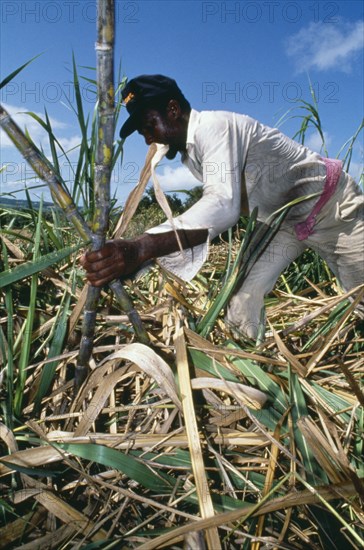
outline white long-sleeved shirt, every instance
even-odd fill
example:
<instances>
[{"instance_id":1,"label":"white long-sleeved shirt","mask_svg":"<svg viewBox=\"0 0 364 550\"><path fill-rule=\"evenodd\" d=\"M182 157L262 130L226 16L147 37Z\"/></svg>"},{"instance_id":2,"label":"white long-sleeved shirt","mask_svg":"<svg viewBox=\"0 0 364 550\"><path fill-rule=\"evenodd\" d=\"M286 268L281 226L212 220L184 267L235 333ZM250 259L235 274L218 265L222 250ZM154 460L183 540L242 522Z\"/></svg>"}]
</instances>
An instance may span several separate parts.
<instances>
[{"instance_id":1,"label":"white long-sleeved shirt","mask_svg":"<svg viewBox=\"0 0 364 550\"><path fill-rule=\"evenodd\" d=\"M246 115L220 111L205 111L199 112L192 110L190 115L187 136L186 150L181 159L195 177L203 184L203 197L185 212L173 220L176 229L208 229L210 240L234 225L243 211L250 212L258 206L258 219L263 222L274 212L297 197L305 196L322 190L326 170L321 156L287 137L277 129L266 126ZM185 280L192 280L208 256L208 242L190 249L158 258L158 262L165 268ZM303 219L311 209L313 200L308 200L290 209L286 222L293 224ZM168 221L147 231L150 233L159 233L172 230L172 225Z\"/></svg>"}]
</instances>

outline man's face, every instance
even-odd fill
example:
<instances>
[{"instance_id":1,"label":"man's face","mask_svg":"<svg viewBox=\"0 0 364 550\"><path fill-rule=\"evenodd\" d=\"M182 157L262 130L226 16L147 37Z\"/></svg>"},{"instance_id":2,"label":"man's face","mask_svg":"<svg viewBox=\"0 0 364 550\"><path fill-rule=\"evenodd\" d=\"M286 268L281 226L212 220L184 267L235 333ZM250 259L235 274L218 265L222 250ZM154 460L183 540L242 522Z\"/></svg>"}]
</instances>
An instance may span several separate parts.
<instances>
[{"instance_id":1,"label":"man's face","mask_svg":"<svg viewBox=\"0 0 364 550\"><path fill-rule=\"evenodd\" d=\"M158 111L153 109L149 109L141 115L139 124L137 128L138 133L142 135L145 139L146 144L149 145L154 142L164 144L169 144L169 140L173 133L169 123L163 115Z\"/></svg>"},{"instance_id":2,"label":"man's face","mask_svg":"<svg viewBox=\"0 0 364 550\"><path fill-rule=\"evenodd\" d=\"M142 113L137 130L144 138L147 145L155 143L165 144L176 150L184 150L186 143L186 125L183 121L178 103L171 101L164 113L152 108L148 109Z\"/></svg>"}]
</instances>

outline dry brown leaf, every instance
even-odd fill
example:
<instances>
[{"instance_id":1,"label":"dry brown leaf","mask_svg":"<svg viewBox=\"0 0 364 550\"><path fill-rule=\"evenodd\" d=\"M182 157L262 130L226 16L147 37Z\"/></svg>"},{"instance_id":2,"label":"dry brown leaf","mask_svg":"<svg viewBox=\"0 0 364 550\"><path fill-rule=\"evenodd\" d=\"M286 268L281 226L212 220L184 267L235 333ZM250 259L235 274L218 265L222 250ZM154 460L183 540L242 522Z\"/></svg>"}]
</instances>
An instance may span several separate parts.
<instances>
[{"instance_id":1,"label":"dry brown leaf","mask_svg":"<svg viewBox=\"0 0 364 550\"><path fill-rule=\"evenodd\" d=\"M37 526L37 525L43 521L46 515L46 511L42 506L41 509L26 514L22 517L15 520L2 527L0 530L0 550L6 550L13 546L16 540L22 537L27 533L33 531Z\"/></svg>"},{"instance_id":2,"label":"dry brown leaf","mask_svg":"<svg viewBox=\"0 0 364 550\"><path fill-rule=\"evenodd\" d=\"M132 362L150 377L156 381L159 386L170 398L177 407L181 409L181 403L177 393L177 388L171 368L153 349L143 344L135 343L126 346L108 357L103 361L112 361L116 359L126 359Z\"/></svg>"},{"instance_id":3,"label":"dry brown leaf","mask_svg":"<svg viewBox=\"0 0 364 550\"><path fill-rule=\"evenodd\" d=\"M208 518L214 516L214 510L202 455L202 450L200 440L200 435L198 430L192 393L186 346L182 327L176 332L175 341L179 383L183 409L192 467L198 499L200 512L202 518ZM206 531L206 539L209 550L219 550L221 547L217 528L213 528Z\"/></svg>"},{"instance_id":4,"label":"dry brown leaf","mask_svg":"<svg viewBox=\"0 0 364 550\"><path fill-rule=\"evenodd\" d=\"M215 391L224 392L236 398L244 403L248 406L255 409L261 409L268 397L262 392L254 388L242 384L220 379L208 377L200 377L191 380L192 389L214 389Z\"/></svg>"},{"instance_id":5,"label":"dry brown leaf","mask_svg":"<svg viewBox=\"0 0 364 550\"><path fill-rule=\"evenodd\" d=\"M345 313L341 318L339 323L330 331L325 340L325 343L320 348L312 357L309 361L307 365L307 371L306 376L310 376L309 375L323 357L330 347L338 335L348 318L355 309L358 304L363 300L364 294L364 287L362 289L352 303Z\"/></svg>"},{"instance_id":6,"label":"dry brown leaf","mask_svg":"<svg viewBox=\"0 0 364 550\"><path fill-rule=\"evenodd\" d=\"M106 531L100 529L96 532L92 534L95 528L95 524L86 516L61 499L43 483L34 480L25 474L22 474L22 478L27 487L41 490L38 494L35 495L35 499L47 509L49 513L53 514L64 523L70 527L72 527L76 532L81 533L85 536L89 535L92 540L97 541L104 540L107 535Z\"/></svg>"},{"instance_id":7,"label":"dry brown leaf","mask_svg":"<svg viewBox=\"0 0 364 550\"><path fill-rule=\"evenodd\" d=\"M116 384L126 377L130 376L131 374L126 372L126 368L122 367L109 375L104 377L83 414L78 426L76 428L74 433L75 437L85 435L87 434L91 426L96 419L103 408L112 391Z\"/></svg>"},{"instance_id":8,"label":"dry brown leaf","mask_svg":"<svg viewBox=\"0 0 364 550\"><path fill-rule=\"evenodd\" d=\"M152 541L147 542L138 547L138 550L153 550L157 548L170 547L188 532L206 529L215 526L224 525L239 520L244 523L244 516L250 515L256 516L307 504L311 504L320 502L318 495L328 501L333 499L342 498L349 498L355 495L356 491L354 485L350 482L335 485L316 487L314 491L306 490L294 492L272 500L264 504L252 514L252 511L256 505L251 505L246 508L216 515L211 518L202 519L175 529L165 534L158 537Z\"/></svg>"},{"instance_id":9,"label":"dry brown leaf","mask_svg":"<svg viewBox=\"0 0 364 550\"><path fill-rule=\"evenodd\" d=\"M270 491L272 487L274 481L274 477L278 462L279 450L278 446L273 443L271 447L268 465L266 475L265 481L262 494L263 497L267 495ZM278 422L274 431L273 436L277 441L280 439L280 434L282 426L288 413L290 409L287 409ZM262 537L264 528L265 520L265 515L261 515L258 520L256 531L256 536L258 539ZM260 546L260 542L252 542L252 546L251 550L259 550Z\"/></svg>"},{"instance_id":10,"label":"dry brown leaf","mask_svg":"<svg viewBox=\"0 0 364 550\"><path fill-rule=\"evenodd\" d=\"M35 467L48 464L57 461L61 460L60 454L53 448L46 446L39 447L35 447L21 451L18 451L4 457L0 457L0 476L8 474L12 472L11 466L6 466L3 462L27 468Z\"/></svg>"},{"instance_id":11,"label":"dry brown leaf","mask_svg":"<svg viewBox=\"0 0 364 550\"><path fill-rule=\"evenodd\" d=\"M156 153L151 160L153 185L154 187L155 196L159 205L163 211L167 218L175 234L179 247L183 255L183 248L181 243L180 238L176 229L172 211L164 193L162 190L158 180L155 173L155 169L158 164L164 157L169 147L165 145L158 144Z\"/></svg>"},{"instance_id":12,"label":"dry brown leaf","mask_svg":"<svg viewBox=\"0 0 364 550\"><path fill-rule=\"evenodd\" d=\"M66 525L64 525L59 528L49 533L42 537L36 539L28 543L23 544L19 547L13 550L38 550L42 549L51 550L58 550L64 547L63 545L67 540L71 538L74 533L73 529Z\"/></svg>"},{"instance_id":13,"label":"dry brown leaf","mask_svg":"<svg viewBox=\"0 0 364 550\"><path fill-rule=\"evenodd\" d=\"M5 443L11 453L17 452L18 448L17 443L14 436L13 432L6 426L1 421L0 424L0 439L2 439Z\"/></svg>"},{"instance_id":14,"label":"dry brown leaf","mask_svg":"<svg viewBox=\"0 0 364 550\"><path fill-rule=\"evenodd\" d=\"M319 316L325 314L336 306L341 302L349 297L357 291L356 289L353 289L348 292L338 297L330 298L329 303L323 306L318 308L312 312L303 316L300 320L282 330L281 335L285 336L292 332L296 331L302 328Z\"/></svg>"},{"instance_id":15,"label":"dry brown leaf","mask_svg":"<svg viewBox=\"0 0 364 550\"><path fill-rule=\"evenodd\" d=\"M256 353L246 352L242 350L233 348L222 348L215 345L203 338L199 335L186 327L185 332L188 343L196 350L203 351L207 354L219 358L219 361L223 361L227 357L240 357L245 358L265 364L275 365L282 367L286 367L286 362L272 358L263 356Z\"/></svg>"},{"instance_id":16,"label":"dry brown leaf","mask_svg":"<svg viewBox=\"0 0 364 550\"><path fill-rule=\"evenodd\" d=\"M125 233L130 222L139 204L151 175L151 161L155 154L157 149L156 144L152 143L149 148L147 154L144 166L140 174L139 182L129 195L126 201L122 215L117 224L113 236L115 239L119 238Z\"/></svg>"},{"instance_id":17,"label":"dry brown leaf","mask_svg":"<svg viewBox=\"0 0 364 550\"><path fill-rule=\"evenodd\" d=\"M73 332L81 315L82 314L86 299L88 290L88 286L89 285L85 284L81 292L78 296L78 300L73 309L69 319L69 326L68 333L70 336Z\"/></svg>"},{"instance_id":18,"label":"dry brown leaf","mask_svg":"<svg viewBox=\"0 0 364 550\"><path fill-rule=\"evenodd\" d=\"M142 434L132 435L128 434L127 437L121 434L90 433L86 436L75 436L73 432L68 432L52 431L47 434L47 439L51 441L65 443L93 443L119 449L140 448L171 447L188 448L188 441L186 433L181 433L176 435L156 434ZM12 473L11 464L31 468L53 463L62 460L62 457L56 449L50 446L45 445L41 447L36 447L16 452L5 457L0 458L0 476ZM232 445L239 447L257 447L269 444L269 439L263 435L253 432L243 432L230 430L224 433L213 434L210 439L217 445L228 447ZM1 462L5 461L9 466ZM67 457L69 453L64 453Z\"/></svg>"},{"instance_id":19,"label":"dry brown leaf","mask_svg":"<svg viewBox=\"0 0 364 550\"><path fill-rule=\"evenodd\" d=\"M284 356L287 361L300 376L303 377L306 375L307 368L303 365L302 365L298 358L293 355L289 350L273 327L271 327L272 333L280 352Z\"/></svg>"},{"instance_id":20,"label":"dry brown leaf","mask_svg":"<svg viewBox=\"0 0 364 550\"><path fill-rule=\"evenodd\" d=\"M0 238L8 249L15 257L16 258L20 260L24 260L25 256L21 249L17 246L11 241L3 234L2 234Z\"/></svg>"},{"instance_id":21,"label":"dry brown leaf","mask_svg":"<svg viewBox=\"0 0 364 550\"><path fill-rule=\"evenodd\" d=\"M351 480L356 487L359 494L364 498L364 488L363 481L357 475L346 455L339 439L336 433L336 429L335 425L327 419L321 419L326 422L328 433L333 432L335 437L335 443L330 436L330 442L328 439L311 418L307 417L301 417L297 422L297 426L305 438L309 446L314 453L316 459L329 478L333 483L337 483Z\"/></svg>"}]
</instances>

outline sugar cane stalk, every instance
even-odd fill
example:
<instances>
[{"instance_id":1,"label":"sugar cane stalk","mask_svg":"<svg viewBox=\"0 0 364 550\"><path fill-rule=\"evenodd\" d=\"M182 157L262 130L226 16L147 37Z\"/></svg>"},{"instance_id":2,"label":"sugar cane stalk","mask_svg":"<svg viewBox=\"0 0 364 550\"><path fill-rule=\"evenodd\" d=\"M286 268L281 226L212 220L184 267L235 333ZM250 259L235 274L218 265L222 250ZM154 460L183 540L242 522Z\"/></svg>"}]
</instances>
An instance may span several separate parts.
<instances>
[{"instance_id":1,"label":"sugar cane stalk","mask_svg":"<svg viewBox=\"0 0 364 550\"><path fill-rule=\"evenodd\" d=\"M98 0L97 37L96 45L98 102L97 107L97 139L95 157L94 199L95 203L92 231L92 250L97 250L104 245L109 222L110 200L110 183L113 155L114 123L114 0ZM87 374L89 360L92 352L94 331L96 320L96 309L101 289L89 286L85 303L81 345L75 375L75 391L80 387ZM144 343L149 343L149 338L135 310L131 307L129 311L130 319L133 324L140 341ZM119 281L114 281L109 285L116 294L125 293Z\"/></svg>"},{"instance_id":2,"label":"sugar cane stalk","mask_svg":"<svg viewBox=\"0 0 364 550\"><path fill-rule=\"evenodd\" d=\"M110 181L114 131L114 81L113 77L114 65L113 59L114 49L114 6L113 0L97 0L97 40L95 45L97 66L97 93L98 97L97 110L97 132L95 156L94 185L94 212L92 228L93 235L92 250L99 250L104 244L109 222L110 198ZM75 373L75 391L80 387L87 374L88 364L92 351L96 317L96 310L100 295L101 289L89 286L85 303L80 350Z\"/></svg>"},{"instance_id":3,"label":"sugar cane stalk","mask_svg":"<svg viewBox=\"0 0 364 550\"><path fill-rule=\"evenodd\" d=\"M53 200L63 211L66 217L75 227L80 236L87 242L92 241L92 232L83 218L79 213L70 195L63 185L59 177L45 158L36 148L15 122L10 115L2 105L0 105L0 125L6 133L13 143L41 180L45 181L50 189Z\"/></svg>"}]
</instances>

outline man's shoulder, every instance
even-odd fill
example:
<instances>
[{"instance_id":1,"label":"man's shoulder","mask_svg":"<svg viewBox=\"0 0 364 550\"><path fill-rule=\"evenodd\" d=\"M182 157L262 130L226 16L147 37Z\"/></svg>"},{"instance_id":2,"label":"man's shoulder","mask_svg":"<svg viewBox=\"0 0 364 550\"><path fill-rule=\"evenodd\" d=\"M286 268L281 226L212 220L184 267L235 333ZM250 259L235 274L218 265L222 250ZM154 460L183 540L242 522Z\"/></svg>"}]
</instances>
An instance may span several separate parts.
<instances>
[{"instance_id":1,"label":"man's shoulder","mask_svg":"<svg viewBox=\"0 0 364 550\"><path fill-rule=\"evenodd\" d=\"M221 127L225 127L231 124L244 125L255 124L258 122L248 115L242 113L238 113L233 111L217 110L203 110L199 111L194 111L197 115L199 125L211 125Z\"/></svg>"},{"instance_id":2,"label":"man's shoulder","mask_svg":"<svg viewBox=\"0 0 364 550\"><path fill-rule=\"evenodd\" d=\"M187 143L192 144L199 148L203 148L210 143L224 142L224 138L234 136L238 139L244 139L246 136L255 134L259 126L259 122L246 115L230 111L216 110L205 110L197 111L192 108L188 130Z\"/></svg>"}]
</instances>

